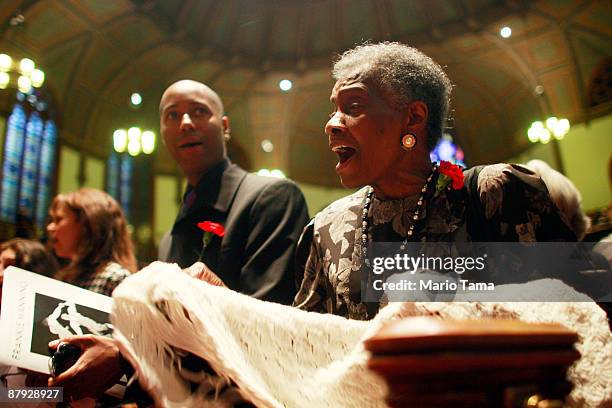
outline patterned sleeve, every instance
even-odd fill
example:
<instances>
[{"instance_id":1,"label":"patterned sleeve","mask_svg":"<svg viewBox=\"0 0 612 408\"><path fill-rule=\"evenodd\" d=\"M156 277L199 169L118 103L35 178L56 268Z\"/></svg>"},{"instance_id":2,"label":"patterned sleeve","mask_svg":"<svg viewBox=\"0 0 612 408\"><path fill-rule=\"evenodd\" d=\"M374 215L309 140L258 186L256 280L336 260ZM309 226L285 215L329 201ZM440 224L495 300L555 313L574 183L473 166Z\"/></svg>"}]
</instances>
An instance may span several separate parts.
<instances>
[{"instance_id":1,"label":"patterned sleeve","mask_svg":"<svg viewBox=\"0 0 612 408\"><path fill-rule=\"evenodd\" d=\"M96 275L89 289L107 296L111 296L113 291L126 277L130 275L129 271L118 264L113 262L108 264L101 272Z\"/></svg>"},{"instance_id":2,"label":"patterned sleeve","mask_svg":"<svg viewBox=\"0 0 612 408\"><path fill-rule=\"evenodd\" d=\"M327 305L330 300L327 288L325 274L323 270L322 256L320 254L320 248L316 241L317 232L313 232L314 228L314 220L308 224L303 233L298 246L298 252L296 256L298 263L304 265L304 271L299 289L294 301L293 305L298 308L304 310L322 313L329 313ZM300 253L300 248L308 248L308 253ZM305 262L298 261L305 258Z\"/></svg>"},{"instance_id":3,"label":"patterned sleeve","mask_svg":"<svg viewBox=\"0 0 612 408\"><path fill-rule=\"evenodd\" d=\"M543 181L531 171L518 165L508 164L498 164L475 168L472 179L476 185L476 193L482 206L481 210L490 233L489 241L517 241L521 242L552 241L576 241L576 236L564 220L560 212L553 202Z\"/></svg>"}]
</instances>

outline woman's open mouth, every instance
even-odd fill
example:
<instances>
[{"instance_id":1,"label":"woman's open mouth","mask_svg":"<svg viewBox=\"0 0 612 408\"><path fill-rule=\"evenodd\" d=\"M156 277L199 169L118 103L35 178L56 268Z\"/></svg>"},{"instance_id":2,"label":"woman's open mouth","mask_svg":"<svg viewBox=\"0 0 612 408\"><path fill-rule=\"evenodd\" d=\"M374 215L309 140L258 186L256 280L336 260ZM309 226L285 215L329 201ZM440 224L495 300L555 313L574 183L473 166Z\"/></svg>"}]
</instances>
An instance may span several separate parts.
<instances>
[{"instance_id":1,"label":"woman's open mouth","mask_svg":"<svg viewBox=\"0 0 612 408\"><path fill-rule=\"evenodd\" d=\"M336 146L332 148L332 151L338 155L339 159L339 165L341 165L348 161L356 152L357 151L353 148L348 146L339 145L341 146Z\"/></svg>"}]
</instances>

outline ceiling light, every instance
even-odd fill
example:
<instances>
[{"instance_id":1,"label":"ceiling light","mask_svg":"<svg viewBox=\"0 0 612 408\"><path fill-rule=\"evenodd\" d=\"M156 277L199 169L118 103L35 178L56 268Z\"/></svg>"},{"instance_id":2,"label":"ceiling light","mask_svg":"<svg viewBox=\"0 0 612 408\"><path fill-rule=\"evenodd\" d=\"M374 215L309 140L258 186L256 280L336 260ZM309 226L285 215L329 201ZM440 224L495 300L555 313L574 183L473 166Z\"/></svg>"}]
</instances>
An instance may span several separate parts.
<instances>
[{"instance_id":1,"label":"ceiling light","mask_svg":"<svg viewBox=\"0 0 612 408\"><path fill-rule=\"evenodd\" d=\"M5 54L0 54L0 71L5 71L3 72L9 71L12 65L12 59L9 55Z\"/></svg>"},{"instance_id":2,"label":"ceiling light","mask_svg":"<svg viewBox=\"0 0 612 408\"><path fill-rule=\"evenodd\" d=\"M282 178L286 178L285 173L278 169L274 169L270 171L270 173L271 177Z\"/></svg>"},{"instance_id":3,"label":"ceiling light","mask_svg":"<svg viewBox=\"0 0 612 408\"><path fill-rule=\"evenodd\" d=\"M556 139L560 140L564 138L564 137L568 132L570 128L570 123L568 119L563 118L557 121L554 128L553 127L552 132Z\"/></svg>"},{"instance_id":4,"label":"ceiling light","mask_svg":"<svg viewBox=\"0 0 612 408\"><path fill-rule=\"evenodd\" d=\"M132 127L127 130L128 139L130 142L134 141L138 143L140 142L141 130L139 127Z\"/></svg>"},{"instance_id":5,"label":"ceiling light","mask_svg":"<svg viewBox=\"0 0 612 408\"><path fill-rule=\"evenodd\" d=\"M142 98L140 94L136 92L134 93L132 93L130 97L130 101L132 105L137 106L141 104L142 102Z\"/></svg>"},{"instance_id":6,"label":"ceiling light","mask_svg":"<svg viewBox=\"0 0 612 408\"><path fill-rule=\"evenodd\" d=\"M504 27L500 29L500 36L504 38L508 38L512 35L512 31L510 27L506 26L504 26Z\"/></svg>"},{"instance_id":7,"label":"ceiling light","mask_svg":"<svg viewBox=\"0 0 612 408\"><path fill-rule=\"evenodd\" d=\"M28 74L32 72L35 67L35 64L31 59L27 58L23 58L20 63L20 69L21 73L26 74Z\"/></svg>"},{"instance_id":8,"label":"ceiling light","mask_svg":"<svg viewBox=\"0 0 612 408\"><path fill-rule=\"evenodd\" d=\"M132 156L136 156L140 153L141 149L140 136L141 138L141 129L138 127L132 127L127 130L128 142L127 149L128 153Z\"/></svg>"},{"instance_id":9,"label":"ceiling light","mask_svg":"<svg viewBox=\"0 0 612 408\"><path fill-rule=\"evenodd\" d=\"M546 123L546 127L550 130L554 129L557 124L558 120L557 118L553 116L548 118L545 123Z\"/></svg>"},{"instance_id":10,"label":"ceiling light","mask_svg":"<svg viewBox=\"0 0 612 408\"><path fill-rule=\"evenodd\" d=\"M531 125L527 132L528 138L532 143L536 143L541 140L540 139L544 130L545 130L544 125L544 123L540 121L536 121L531 124Z\"/></svg>"},{"instance_id":11,"label":"ceiling light","mask_svg":"<svg viewBox=\"0 0 612 408\"><path fill-rule=\"evenodd\" d=\"M269 153L273 151L274 150L274 146L272 142L268 139L264 139L261 143L261 147L264 152Z\"/></svg>"},{"instance_id":12,"label":"ceiling light","mask_svg":"<svg viewBox=\"0 0 612 408\"><path fill-rule=\"evenodd\" d=\"M19 13L11 18L9 21L10 25L13 26L17 26L21 24L25 21L25 16L24 18L23 14Z\"/></svg>"},{"instance_id":13,"label":"ceiling light","mask_svg":"<svg viewBox=\"0 0 612 408\"><path fill-rule=\"evenodd\" d=\"M552 140L553 135L556 140L560 140L570 131L570 123L568 119L564 118L559 119L559 118L553 116L546 119L546 122L539 121L535 121L527 131L528 138L532 143L541 142L545 144Z\"/></svg>"},{"instance_id":14,"label":"ceiling light","mask_svg":"<svg viewBox=\"0 0 612 408\"><path fill-rule=\"evenodd\" d=\"M537 85L534 89L535 94L538 95L542 95L544 92L544 87L541 85Z\"/></svg>"},{"instance_id":15,"label":"ceiling light","mask_svg":"<svg viewBox=\"0 0 612 408\"><path fill-rule=\"evenodd\" d=\"M279 88L283 91L289 91L292 87L292 81L291 81L287 79L284 79L279 82Z\"/></svg>"},{"instance_id":16,"label":"ceiling light","mask_svg":"<svg viewBox=\"0 0 612 408\"><path fill-rule=\"evenodd\" d=\"M258 175L268 177L282 178L286 178L286 177L283 171L279 169L273 169L271 170L263 168L257 172Z\"/></svg>"},{"instance_id":17,"label":"ceiling light","mask_svg":"<svg viewBox=\"0 0 612 408\"><path fill-rule=\"evenodd\" d=\"M29 58L24 58L20 60L18 64L14 64L13 58L7 54L1 53L0 56L0 73L2 74L0 80L0 89L5 89L8 87L17 85L18 90L22 93L26 94L30 93L32 87L41 88L45 80L45 73L41 70L35 68L35 64L33 60Z\"/></svg>"},{"instance_id":18,"label":"ceiling light","mask_svg":"<svg viewBox=\"0 0 612 408\"><path fill-rule=\"evenodd\" d=\"M140 153L141 147L140 143L134 139L130 139L128 143L127 149L129 154L132 156L136 156Z\"/></svg>"},{"instance_id":19,"label":"ceiling light","mask_svg":"<svg viewBox=\"0 0 612 408\"><path fill-rule=\"evenodd\" d=\"M152 131L148 130L142 133L141 138L142 151L146 154L150 154L154 151L155 145L155 135Z\"/></svg>"},{"instance_id":20,"label":"ceiling light","mask_svg":"<svg viewBox=\"0 0 612 408\"><path fill-rule=\"evenodd\" d=\"M127 133L125 129L118 129L114 131L113 136L113 146L115 150L119 153L123 153L126 149L127 145Z\"/></svg>"},{"instance_id":21,"label":"ceiling light","mask_svg":"<svg viewBox=\"0 0 612 408\"><path fill-rule=\"evenodd\" d=\"M551 139L551 132L547 129L543 129L541 130L540 141L545 144L549 142Z\"/></svg>"},{"instance_id":22,"label":"ceiling light","mask_svg":"<svg viewBox=\"0 0 612 408\"><path fill-rule=\"evenodd\" d=\"M530 127L527 132L529 141L532 143L536 143L538 142L540 137L538 129L531 127Z\"/></svg>"},{"instance_id":23,"label":"ceiling light","mask_svg":"<svg viewBox=\"0 0 612 408\"><path fill-rule=\"evenodd\" d=\"M25 76L21 76L20 75L17 82L19 91L24 92L22 93L27 93L30 91L31 87L31 81L29 77Z\"/></svg>"},{"instance_id":24,"label":"ceiling light","mask_svg":"<svg viewBox=\"0 0 612 408\"><path fill-rule=\"evenodd\" d=\"M8 73L4 72L0 72L0 89L6 89L10 81L10 77Z\"/></svg>"},{"instance_id":25,"label":"ceiling light","mask_svg":"<svg viewBox=\"0 0 612 408\"><path fill-rule=\"evenodd\" d=\"M31 78L32 86L36 87L37 88L41 87L44 82L45 78L45 75L43 71L39 69L33 69L31 73Z\"/></svg>"},{"instance_id":26,"label":"ceiling light","mask_svg":"<svg viewBox=\"0 0 612 408\"><path fill-rule=\"evenodd\" d=\"M118 129L113 132L113 146L116 152L121 153L127 151L131 156L136 156L142 152L146 154L150 154L155 150L156 138L155 133L149 130L142 131L140 127L135 126L130 128L126 131L125 129Z\"/></svg>"}]
</instances>

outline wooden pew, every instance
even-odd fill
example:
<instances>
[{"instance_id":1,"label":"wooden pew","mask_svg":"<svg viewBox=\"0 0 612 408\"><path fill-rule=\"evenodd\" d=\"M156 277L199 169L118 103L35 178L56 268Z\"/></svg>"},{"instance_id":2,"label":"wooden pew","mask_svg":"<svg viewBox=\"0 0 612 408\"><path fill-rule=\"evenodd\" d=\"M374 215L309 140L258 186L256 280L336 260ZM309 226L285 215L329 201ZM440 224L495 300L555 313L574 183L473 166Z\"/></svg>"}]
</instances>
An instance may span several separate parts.
<instances>
[{"instance_id":1,"label":"wooden pew","mask_svg":"<svg viewBox=\"0 0 612 408\"><path fill-rule=\"evenodd\" d=\"M383 377L389 386L387 402L390 407L493 407L497 408L532 407L545 408L562 407L565 396L571 391L572 385L567 381L566 374L568 368L580 355L573 347L578 335L557 324L532 324L515 321L493 320L461 321L446 321L430 317L416 317L397 321L385 326L366 342L366 347L372 354L368 364L369 368Z\"/></svg>"}]
</instances>

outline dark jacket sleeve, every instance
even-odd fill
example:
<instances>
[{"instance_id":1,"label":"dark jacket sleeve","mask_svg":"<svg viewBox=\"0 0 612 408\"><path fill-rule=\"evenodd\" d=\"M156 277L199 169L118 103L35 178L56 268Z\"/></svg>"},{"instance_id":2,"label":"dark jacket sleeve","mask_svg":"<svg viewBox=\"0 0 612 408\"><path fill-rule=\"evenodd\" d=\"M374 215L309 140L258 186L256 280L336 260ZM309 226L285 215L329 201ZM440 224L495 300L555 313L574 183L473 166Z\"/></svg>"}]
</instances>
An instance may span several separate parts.
<instances>
[{"instance_id":1,"label":"dark jacket sleeve","mask_svg":"<svg viewBox=\"0 0 612 408\"><path fill-rule=\"evenodd\" d=\"M303 194L293 182L283 180L264 187L257 197L249 215L250 227L244 254L245 259L241 272L241 284L243 293L261 299L290 305L296 293L294 255L296 244L304 227L308 221L308 213L306 204Z\"/></svg>"}]
</instances>

